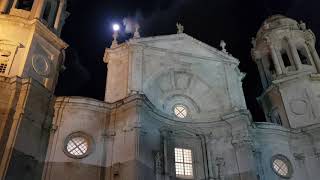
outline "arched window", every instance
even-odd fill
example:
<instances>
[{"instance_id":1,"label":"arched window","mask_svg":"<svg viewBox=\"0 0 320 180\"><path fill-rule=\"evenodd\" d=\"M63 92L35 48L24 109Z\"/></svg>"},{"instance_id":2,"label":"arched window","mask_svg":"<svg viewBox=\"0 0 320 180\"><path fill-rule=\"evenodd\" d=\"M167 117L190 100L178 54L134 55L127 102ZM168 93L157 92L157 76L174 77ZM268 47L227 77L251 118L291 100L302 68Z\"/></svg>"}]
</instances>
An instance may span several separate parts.
<instances>
[{"instance_id":1,"label":"arched window","mask_svg":"<svg viewBox=\"0 0 320 180\"><path fill-rule=\"evenodd\" d=\"M85 157L91 153L93 148L93 142L92 138L88 135L81 132L77 132L72 134L71 134L65 139L64 146L64 151L66 155L72 158L80 159Z\"/></svg>"},{"instance_id":2,"label":"arched window","mask_svg":"<svg viewBox=\"0 0 320 180\"><path fill-rule=\"evenodd\" d=\"M20 9L28 11L31 11L34 1L35 0L17 0L16 7L16 9Z\"/></svg>"},{"instance_id":3,"label":"arched window","mask_svg":"<svg viewBox=\"0 0 320 180\"><path fill-rule=\"evenodd\" d=\"M287 52L284 50L281 51L281 56L285 67L293 66L292 65L290 59Z\"/></svg>"},{"instance_id":4,"label":"arched window","mask_svg":"<svg viewBox=\"0 0 320 180\"><path fill-rule=\"evenodd\" d=\"M297 50L301 63L305 65L312 65L308 55L308 53L305 47L299 47Z\"/></svg>"}]
</instances>

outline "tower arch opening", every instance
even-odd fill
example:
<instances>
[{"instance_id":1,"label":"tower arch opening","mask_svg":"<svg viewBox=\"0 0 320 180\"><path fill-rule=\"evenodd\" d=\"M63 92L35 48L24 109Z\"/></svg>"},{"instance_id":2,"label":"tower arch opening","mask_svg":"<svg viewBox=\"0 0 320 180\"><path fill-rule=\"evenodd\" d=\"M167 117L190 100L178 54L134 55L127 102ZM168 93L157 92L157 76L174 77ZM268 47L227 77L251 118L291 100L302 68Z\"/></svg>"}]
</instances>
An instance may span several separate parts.
<instances>
[{"instance_id":1,"label":"tower arch opening","mask_svg":"<svg viewBox=\"0 0 320 180\"><path fill-rule=\"evenodd\" d=\"M17 0L16 3L15 7L16 9L20 9L28 11L31 11L32 8L34 3L34 0Z\"/></svg>"}]
</instances>

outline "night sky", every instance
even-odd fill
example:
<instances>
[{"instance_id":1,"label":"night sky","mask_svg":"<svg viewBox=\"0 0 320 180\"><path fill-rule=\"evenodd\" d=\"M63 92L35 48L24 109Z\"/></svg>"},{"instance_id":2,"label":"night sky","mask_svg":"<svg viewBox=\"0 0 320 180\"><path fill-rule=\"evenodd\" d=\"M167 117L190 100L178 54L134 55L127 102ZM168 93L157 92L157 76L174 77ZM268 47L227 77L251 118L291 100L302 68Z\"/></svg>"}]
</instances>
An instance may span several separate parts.
<instances>
[{"instance_id":1,"label":"night sky","mask_svg":"<svg viewBox=\"0 0 320 180\"><path fill-rule=\"evenodd\" d=\"M319 40L320 38L320 4L319 0L92 0L88 1L76 0L69 0L68 5L68 10L71 14L67 20L62 33L62 39L66 41L70 46L67 51L66 64L67 69L60 74L59 81L56 90L56 95L61 96L83 96L103 100L104 98L107 67L103 62L103 57L105 48L110 46L112 39L112 24L116 22L121 23L123 18L128 17L138 20L140 24L142 37L170 34L176 33L176 22L180 22L184 25L186 33L193 37L214 47L219 48L219 44L222 39L227 42L227 50L235 57L241 60L240 67L241 71L247 73L243 86L248 107L253 115L255 121L264 121L264 116L256 100L256 99L262 92L260 80L256 67L250 56L251 44L251 37L255 37L255 35L264 20L268 17L275 14L282 14L300 21L306 22L308 27L312 29ZM128 39L128 35L121 33L120 41L124 41Z\"/></svg>"}]
</instances>

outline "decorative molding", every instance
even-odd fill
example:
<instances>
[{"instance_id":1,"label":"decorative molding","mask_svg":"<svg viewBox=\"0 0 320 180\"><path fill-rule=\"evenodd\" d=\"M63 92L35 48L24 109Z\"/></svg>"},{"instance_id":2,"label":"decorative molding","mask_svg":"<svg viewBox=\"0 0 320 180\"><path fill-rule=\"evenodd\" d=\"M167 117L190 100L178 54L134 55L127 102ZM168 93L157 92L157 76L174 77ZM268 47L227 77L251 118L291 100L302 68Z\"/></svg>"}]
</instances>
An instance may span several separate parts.
<instances>
[{"instance_id":1,"label":"decorative molding","mask_svg":"<svg viewBox=\"0 0 320 180\"><path fill-rule=\"evenodd\" d=\"M216 160L215 160L217 168L217 175L216 179L219 180L224 180L224 175L222 174L224 174L223 170L224 172L225 163L225 159L222 157L216 157Z\"/></svg>"},{"instance_id":2,"label":"decorative molding","mask_svg":"<svg viewBox=\"0 0 320 180\"><path fill-rule=\"evenodd\" d=\"M164 161L163 157L164 159L163 153L159 152L161 151L158 151L154 152L154 167L155 165L154 169L156 174L163 174L164 170Z\"/></svg>"},{"instance_id":3,"label":"decorative molding","mask_svg":"<svg viewBox=\"0 0 320 180\"><path fill-rule=\"evenodd\" d=\"M307 112L309 107L308 106L309 102L305 99L292 99L289 103L290 108L291 112L295 114L296 115L305 115Z\"/></svg>"},{"instance_id":4,"label":"decorative molding","mask_svg":"<svg viewBox=\"0 0 320 180\"><path fill-rule=\"evenodd\" d=\"M293 155L296 160L301 161L305 160L306 157L305 157L304 153L294 153Z\"/></svg>"},{"instance_id":5,"label":"decorative molding","mask_svg":"<svg viewBox=\"0 0 320 180\"><path fill-rule=\"evenodd\" d=\"M39 75L47 78L50 75L52 66L50 59L49 61L45 56L41 55L37 55L37 54L32 57L32 66L35 72L39 74Z\"/></svg>"}]
</instances>

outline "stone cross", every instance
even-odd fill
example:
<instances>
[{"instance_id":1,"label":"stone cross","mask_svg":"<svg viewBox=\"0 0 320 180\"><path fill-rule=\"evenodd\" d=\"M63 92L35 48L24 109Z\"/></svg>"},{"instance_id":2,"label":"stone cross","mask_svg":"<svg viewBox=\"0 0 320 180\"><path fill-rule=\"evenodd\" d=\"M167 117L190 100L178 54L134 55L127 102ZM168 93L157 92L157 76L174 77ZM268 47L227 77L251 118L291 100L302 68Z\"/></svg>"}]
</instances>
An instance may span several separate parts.
<instances>
[{"instance_id":1,"label":"stone cross","mask_svg":"<svg viewBox=\"0 0 320 180\"><path fill-rule=\"evenodd\" d=\"M178 23L176 24L177 28L177 32L178 34L182 34L184 31L184 26L182 24Z\"/></svg>"},{"instance_id":2,"label":"stone cross","mask_svg":"<svg viewBox=\"0 0 320 180\"><path fill-rule=\"evenodd\" d=\"M223 52L226 53L227 53L226 46L226 42L223 40L221 40L220 44L220 48L221 47Z\"/></svg>"}]
</instances>

